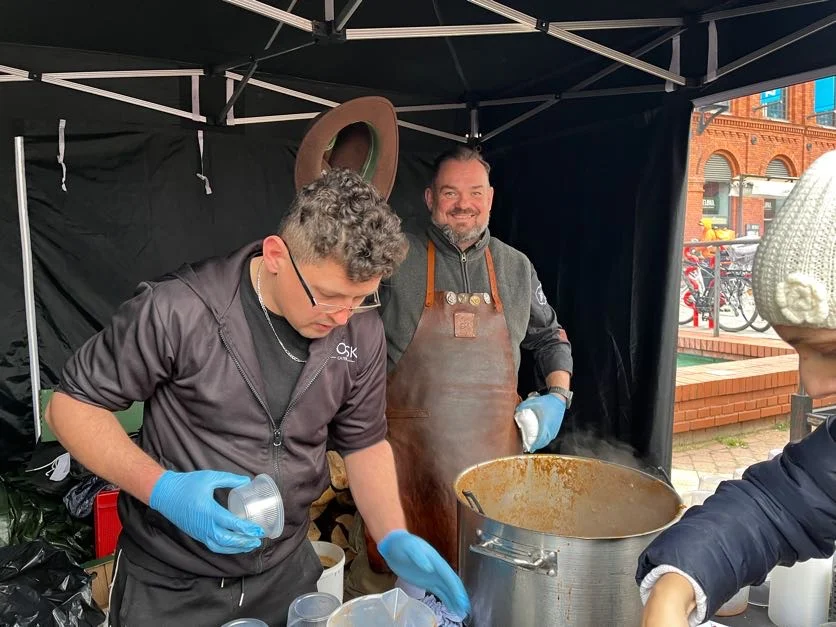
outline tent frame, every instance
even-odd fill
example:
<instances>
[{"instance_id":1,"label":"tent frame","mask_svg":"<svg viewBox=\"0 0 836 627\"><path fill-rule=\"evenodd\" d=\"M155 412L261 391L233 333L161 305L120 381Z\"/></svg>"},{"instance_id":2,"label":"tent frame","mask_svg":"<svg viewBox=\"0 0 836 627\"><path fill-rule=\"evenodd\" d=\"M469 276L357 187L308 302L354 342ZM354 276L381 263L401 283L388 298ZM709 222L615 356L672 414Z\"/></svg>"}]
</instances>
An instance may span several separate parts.
<instances>
[{"instance_id":1,"label":"tent frame","mask_svg":"<svg viewBox=\"0 0 836 627\"><path fill-rule=\"evenodd\" d=\"M363 0L351 0L338 16L334 16L334 0L324 0L325 21L310 20L256 0L222 0L230 4L276 21L278 29L284 24L312 34L312 41L289 49L225 63L208 70L200 68L88 72L58 72L37 74L23 69L0 65L0 82L38 81L154 110L209 125L261 124L310 119L319 115L319 111L234 118L234 104L249 84L288 96L333 108L339 103L253 77L259 62L303 49L324 40L336 41L542 33L613 60L613 64L562 93L511 99L488 100L471 103L441 103L395 107L400 114L459 109L472 109L468 132L460 135L399 119L400 127L462 143L480 144L494 138L501 133L535 116L560 101L586 97L598 97L650 93L663 90L661 86L649 85L587 91L589 86L622 67L628 66L666 80L665 90L671 91L673 85L684 86L690 81L676 72L661 68L640 59L642 55L679 36L692 23L707 23L711 26L717 21L820 3L828 0L775 0L751 6L703 13L690 20L683 18L656 18L554 22L525 14L494 0L467 0L489 12L505 17L511 22L495 24L376 28L346 28L347 23ZM212 119L194 111L190 112L77 82L86 79L207 76L222 73L228 78L226 102L219 115ZM706 84L836 23L836 12L717 69L708 71L698 82ZM574 34L574 31L651 28L674 27L629 55ZM520 104L525 102L537 103L534 107L484 135L478 130L478 110L482 107ZM231 69L249 64L245 74L232 73ZM708 55L716 55L716 46ZM672 58L672 68L679 60Z\"/></svg>"},{"instance_id":2,"label":"tent frame","mask_svg":"<svg viewBox=\"0 0 836 627\"><path fill-rule=\"evenodd\" d=\"M716 21L822 3L829 0L776 0L746 7L706 12L692 18L659 18L555 22L523 13L494 0L467 0L473 4L511 21L495 24L371 28L345 28L363 0L350 0L339 15L335 15L334 0L324 0L325 21L310 20L255 0L223 0L228 3L276 21L277 27L263 54L227 62L209 69L197 68L35 73L19 68L0 65L0 82L40 82L157 111L206 125L237 125L272 123L315 118L321 111L235 118L234 104L248 85L327 107L335 107L340 103L253 77L260 62L323 42L339 43L351 40L367 40L497 35L544 34L612 60L612 64L561 93L494 99L474 102L433 103L395 107L400 114L465 109L469 111L469 131L461 135L398 119L401 127L462 143L480 145L565 100L670 91L679 86L700 87L836 23L836 12L721 67L716 68ZM24 138L19 136L14 139L18 209L19 213L24 281L24 294L36 443L40 438L40 378L32 253L26 187ZM192 82L192 111L187 111L78 82L85 80L176 78L190 77ZM709 24L709 49L706 75L693 82L678 73L678 38L691 24ZM576 31L625 29L670 28L629 55L575 34ZM226 77L226 102L219 115L214 118L199 114L199 78L218 75ZM587 88L625 65L667 81L659 84L591 90ZM533 103L532 108L483 135L479 125L479 109L485 107L509 106ZM312 40L296 47L274 52L267 51L279 29L285 24L311 34ZM641 56L674 39L670 69L664 69L642 60ZM246 65L245 74L230 71ZM203 131L198 130L201 147Z\"/></svg>"}]
</instances>

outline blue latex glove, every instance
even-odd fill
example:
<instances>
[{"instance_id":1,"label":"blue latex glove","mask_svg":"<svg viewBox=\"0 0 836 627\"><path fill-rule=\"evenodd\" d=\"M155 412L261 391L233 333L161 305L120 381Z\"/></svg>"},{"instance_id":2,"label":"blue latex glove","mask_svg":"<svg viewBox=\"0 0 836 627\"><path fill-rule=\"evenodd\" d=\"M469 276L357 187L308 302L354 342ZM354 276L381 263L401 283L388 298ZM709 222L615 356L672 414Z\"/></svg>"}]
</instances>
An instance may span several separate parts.
<instances>
[{"instance_id":1,"label":"blue latex glove","mask_svg":"<svg viewBox=\"0 0 836 627\"><path fill-rule=\"evenodd\" d=\"M530 449L535 451L548 445L557 435L562 424L566 408L566 401L553 394L546 394L531 397L525 400L518 405L515 412L519 412L525 409L530 409L536 415L538 422L538 434Z\"/></svg>"},{"instance_id":2,"label":"blue latex glove","mask_svg":"<svg viewBox=\"0 0 836 627\"><path fill-rule=\"evenodd\" d=\"M451 567L432 546L422 539L402 529L389 532L378 545L378 550L392 571L407 582L431 592L443 602L446 607L459 616L466 617L470 611L470 603L463 584Z\"/></svg>"},{"instance_id":3,"label":"blue latex glove","mask_svg":"<svg viewBox=\"0 0 836 627\"><path fill-rule=\"evenodd\" d=\"M186 534L203 543L215 553L230 554L249 552L259 547L265 532L259 525L239 518L220 505L214 498L214 489L239 487L250 482L250 478L225 472L203 470L184 473L165 471L153 487L150 499L150 507L159 512Z\"/></svg>"}]
</instances>

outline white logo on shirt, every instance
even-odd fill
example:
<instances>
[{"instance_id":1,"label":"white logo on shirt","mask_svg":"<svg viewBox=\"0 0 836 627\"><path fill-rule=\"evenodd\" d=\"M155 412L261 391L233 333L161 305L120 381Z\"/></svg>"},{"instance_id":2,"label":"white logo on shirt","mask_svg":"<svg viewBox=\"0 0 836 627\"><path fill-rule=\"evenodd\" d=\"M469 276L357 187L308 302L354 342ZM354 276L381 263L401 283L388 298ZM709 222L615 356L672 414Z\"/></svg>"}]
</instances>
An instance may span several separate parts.
<instances>
[{"instance_id":1,"label":"white logo on shirt","mask_svg":"<svg viewBox=\"0 0 836 627\"><path fill-rule=\"evenodd\" d=\"M545 306L547 305L547 300L544 293L542 287L542 283L536 289L535 294L536 298L540 305Z\"/></svg>"},{"instance_id":2,"label":"white logo on shirt","mask_svg":"<svg viewBox=\"0 0 836 627\"><path fill-rule=\"evenodd\" d=\"M351 346L341 341L336 348L337 355L333 358L345 361L352 362L356 361L357 357L357 347Z\"/></svg>"}]
</instances>

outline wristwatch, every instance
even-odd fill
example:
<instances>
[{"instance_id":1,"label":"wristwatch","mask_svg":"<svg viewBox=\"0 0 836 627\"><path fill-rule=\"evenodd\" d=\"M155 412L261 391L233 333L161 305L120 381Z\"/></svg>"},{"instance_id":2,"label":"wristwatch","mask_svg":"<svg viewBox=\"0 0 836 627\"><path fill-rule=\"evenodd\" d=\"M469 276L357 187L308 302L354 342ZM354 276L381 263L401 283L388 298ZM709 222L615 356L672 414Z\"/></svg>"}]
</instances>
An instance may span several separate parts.
<instances>
[{"instance_id":1,"label":"wristwatch","mask_svg":"<svg viewBox=\"0 0 836 627\"><path fill-rule=\"evenodd\" d=\"M569 389L557 386L550 386L548 389L548 393L560 396L564 398L566 402L566 410L571 406L573 396L573 392Z\"/></svg>"}]
</instances>

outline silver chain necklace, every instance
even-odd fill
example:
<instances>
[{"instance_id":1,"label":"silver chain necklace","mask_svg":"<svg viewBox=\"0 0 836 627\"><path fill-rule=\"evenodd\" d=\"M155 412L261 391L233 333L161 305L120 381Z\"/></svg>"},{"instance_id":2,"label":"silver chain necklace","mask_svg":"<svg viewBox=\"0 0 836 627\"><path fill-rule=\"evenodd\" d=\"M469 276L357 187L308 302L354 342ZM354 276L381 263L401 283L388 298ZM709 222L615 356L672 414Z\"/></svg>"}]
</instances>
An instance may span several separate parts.
<instances>
[{"instance_id":1,"label":"silver chain necklace","mask_svg":"<svg viewBox=\"0 0 836 627\"><path fill-rule=\"evenodd\" d=\"M276 339L283 350L289 358L298 363L304 363L307 361L292 354L285 346L279 337L273 325L266 307L263 300L261 292L261 272L263 264L263 258L259 265L257 273L256 292L258 300L267 321Z\"/></svg>"}]
</instances>

